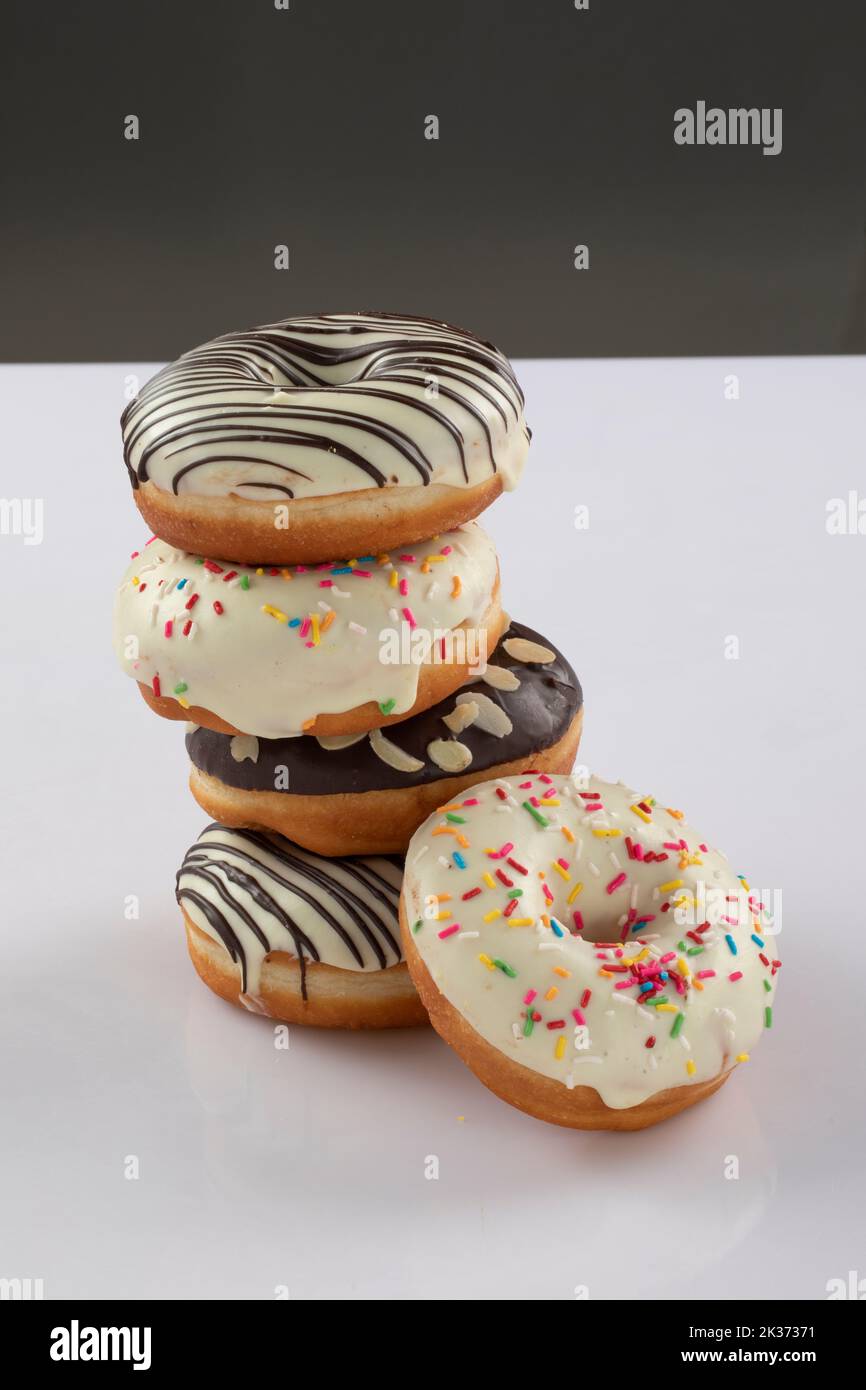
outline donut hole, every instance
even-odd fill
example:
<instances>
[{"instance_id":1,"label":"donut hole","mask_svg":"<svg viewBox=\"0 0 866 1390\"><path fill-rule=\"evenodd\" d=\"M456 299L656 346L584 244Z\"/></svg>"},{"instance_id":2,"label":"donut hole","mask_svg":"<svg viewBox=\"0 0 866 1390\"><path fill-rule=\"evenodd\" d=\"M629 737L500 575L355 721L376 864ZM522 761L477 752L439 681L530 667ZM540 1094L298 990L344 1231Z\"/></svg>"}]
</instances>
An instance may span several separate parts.
<instances>
[{"instance_id":1,"label":"donut hole","mask_svg":"<svg viewBox=\"0 0 866 1390\"><path fill-rule=\"evenodd\" d=\"M615 917L591 919L585 921L583 930L577 930L572 922L568 923L569 929L575 937L593 945L612 945L621 946L627 942L632 932L623 938L623 931L626 924L622 919L623 913ZM571 915L571 909L566 909L569 919ZM633 935L640 935L639 931Z\"/></svg>"},{"instance_id":2,"label":"donut hole","mask_svg":"<svg viewBox=\"0 0 866 1390\"><path fill-rule=\"evenodd\" d=\"M591 945L613 945L619 947L639 938L669 934L672 929L678 936L679 930L672 913L660 914L658 903L650 900L646 893L641 893L633 902L628 884L612 892L601 908L588 906L588 895L585 890L575 894L576 885L582 881L589 886L578 864L571 867L569 881L553 881L553 876L545 872L543 882L553 895L552 901L546 895L543 887L536 903L537 916L554 920L575 939Z\"/></svg>"}]
</instances>

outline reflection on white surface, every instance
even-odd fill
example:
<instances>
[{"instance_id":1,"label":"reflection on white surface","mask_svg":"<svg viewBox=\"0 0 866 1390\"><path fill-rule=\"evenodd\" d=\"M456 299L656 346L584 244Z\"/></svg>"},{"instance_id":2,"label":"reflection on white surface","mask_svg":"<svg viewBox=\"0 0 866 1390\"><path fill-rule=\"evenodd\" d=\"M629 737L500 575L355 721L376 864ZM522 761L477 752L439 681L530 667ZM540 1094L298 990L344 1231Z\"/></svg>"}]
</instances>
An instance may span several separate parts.
<instances>
[{"instance_id":1,"label":"reflection on white surface","mask_svg":"<svg viewBox=\"0 0 866 1390\"><path fill-rule=\"evenodd\" d=\"M271 1298L281 1284L296 1298L489 1298L571 1300L581 1284L592 1298L826 1297L827 1282L866 1268L866 1213L862 1200L866 1126L860 1096L865 935L857 908L866 730L857 699L866 666L866 635L859 611L866 538L825 531L826 501L859 486L866 362L816 361L526 363L520 369L535 437L523 484L484 518L501 551L503 598L518 620L536 624L569 655L585 686L587 715L581 762L675 799L755 882L784 893L783 969L772 1031L717 1095L665 1125L637 1134L577 1134L534 1122L493 1097L431 1032L344 1035L292 1028L289 1052L274 1050L270 1025L216 1000L193 975L173 894L175 868L205 822L186 790L182 729L152 716L114 664L109 641L111 593L128 555L143 540L119 457L117 422L128 367L0 369L3 457L24 462L45 510L41 546L0 538L1 636L17 667L0 689L4 749L2 967L0 971L0 1277L43 1279L47 1297ZM721 382L731 369L741 376L740 401L725 401ZM574 529L575 507L589 506L590 529ZM128 894L141 901L139 921L122 915ZM724 660L727 635L738 635L739 659ZM739 1158L739 1180L724 1178L727 1155ZM140 1178L123 1177L128 1155L138 1157ZM425 1161L436 1158L439 1179L425 1178Z\"/></svg>"},{"instance_id":2,"label":"reflection on white surface","mask_svg":"<svg viewBox=\"0 0 866 1390\"><path fill-rule=\"evenodd\" d=\"M454 1086L453 1059L433 1034L350 1035L292 1027L288 1052L274 1049L272 1024L244 1017L201 989L190 992L185 1032L187 1072L202 1115L203 1169L230 1209L239 1203L246 1224L267 1226L291 1197L293 1249L310 1250L322 1226L340 1217L352 1231L352 1211L386 1205L395 1213L446 1203L437 1220L456 1225L452 1235L462 1253L449 1273L454 1296L472 1296L465 1283L472 1254L487 1268L515 1263L514 1230L524 1224L529 1210L554 1263L569 1261L575 1283L597 1297L647 1296L671 1279L670 1253L676 1251L676 1280L683 1283L731 1252L753 1231L776 1188L776 1169L750 1098L736 1074L715 1098L659 1128L632 1135L570 1133L527 1119L489 1094L469 1073L457 1078L469 1112L462 1120L447 1113ZM438 1188L424 1176L424 1160L433 1153L439 1160ZM381 1212L383 1245L394 1218ZM663 1190L652 1177L661 1171L670 1174ZM538 1296L558 1296L545 1282ZM735 1161L740 1177L725 1177Z\"/></svg>"}]
</instances>

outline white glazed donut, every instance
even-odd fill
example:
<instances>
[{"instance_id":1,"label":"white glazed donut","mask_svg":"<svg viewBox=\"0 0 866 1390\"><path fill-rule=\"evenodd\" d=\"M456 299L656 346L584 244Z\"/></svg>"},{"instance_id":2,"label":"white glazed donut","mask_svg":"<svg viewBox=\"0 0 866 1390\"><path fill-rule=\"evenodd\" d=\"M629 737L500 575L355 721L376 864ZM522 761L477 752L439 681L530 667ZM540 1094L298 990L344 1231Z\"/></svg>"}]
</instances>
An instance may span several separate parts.
<instances>
[{"instance_id":1,"label":"white glazed donut","mask_svg":"<svg viewBox=\"0 0 866 1390\"><path fill-rule=\"evenodd\" d=\"M127 408L122 419L124 457L139 509L157 535L179 547L252 563L313 561L409 544L476 517L501 491L516 486L529 445L522 394L507 359L491 344L446 323L418 317L354 313L292 318L216 339L190 351L158 373Z\"/></svg>"},{"instance_id":2,"label":"white glazed donut","mask_svg":"<svg viewBox=\"0 0 866 1390\"><path fill-rule=\"evenodd\" d=\"M499 606L498 560L490 538L474 522L411 549L316 567L254 568L198 558L155 539L132 558L118 592L114 616L115 649L122 668L137 681L150 706L165 717L188 720L219 731L275 738L307 733L323 736L347 734L388 724L435 703L460 685L479 658L494 649L505 620Z\"/></svg>"},{"instance_id":3,"label":"white glazed donut","mask_svg":"<svg viewBox=\"0 0 866 1390\"><path fill-rule=\"evenodd\" d=\"M575 1128L639 1129L675 1113L716 1090L771 1024L778 961L763 907L719 853L675 811L616 783L544 774L478 784L425 822L412 839L407 854L401 913L407 963L435 1027L491 1090L532 1115Z\"/></svg>"}]
</instances>

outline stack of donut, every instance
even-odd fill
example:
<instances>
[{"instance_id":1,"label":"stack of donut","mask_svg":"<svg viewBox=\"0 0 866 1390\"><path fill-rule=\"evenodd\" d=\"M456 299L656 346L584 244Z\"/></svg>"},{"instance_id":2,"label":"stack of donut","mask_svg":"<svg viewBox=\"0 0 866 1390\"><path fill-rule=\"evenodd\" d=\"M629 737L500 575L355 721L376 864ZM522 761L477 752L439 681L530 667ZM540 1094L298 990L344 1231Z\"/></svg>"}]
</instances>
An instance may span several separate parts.
<instances>
[{"instance_id":1,"label":"stack of donut","mask_svg":"<svg viewBox=\"0 0 866 1390\"><path fill-rule=\"evenodd\" d=\"M388 1027L428 1021L405 965L397 916L403 856L413 833L428 815L482 777L505 776L535 762L554 773L572 768L581 731L582 695L573 669L542 635L511 622L502 609L495 546L473 518L520 477L528 446L522 395L509 363L494 346L442 322L382 314L337 314L287 320L217 339L184 355L150 380L122 417L124 456L138 509L155 534L132 556L115 603L115 644L121 664L157 715L186 722L192 794L214 821L184 858L176 886L193 964L211 989L255 1012L323 1026Z\"/></svg>"},{"instance_id":2,"label":"stack of donut","mask_svg":"<svg viewBox=\"0 0 866 1390\"><path fill-rule=\"evenodd\" d=\"M671 854L648 835L623 922L594 901L591 922L561 904L559 886L577 873L574 847L587 843L586 871L603 876L589 850L636 846L635 829L612 792L604 817L571 776L582 730L582 687L567 660L544 635L509 619L501 604L497 551L474 518L521 476L529 441L520 389L508 360L491 344L440 321L386 314L330 314L282 321L216 339L185 354L151 380L122 416L124 456L138 510L154 533L131 558L114 604L117 659L155 713L186 722L191 791L212 821L184 857L175 883L191 959L202 980L224 999L271 1018L328 1027L400 1027L430 1021L490 1088L532 1114L577 1127L637 1128L692 1103L718 1086L754 1039L753 1009L739 1028L733 1004L754 992L754 970L741 991L705 984L681 952L674 972L649 927L653 894L676 891L645 871ZM678 1078L659 1035L636 1051L654 969L674 978L677 1006L696 1026L676 1028L676 1056L689 1044L691 1069ZM584 983L592 957L615 986L595 986L597 1018L563 986L545 980L561 954L560 977ZM553 1041L554 1064L536 1041L553 1023L537 1000L568 994L571 1020ZM681 883L694 882L704 852L680 834ZM519 834L544 829L544 847L520 845ZM623 969L635 980L636 1000L618 988ZM619 1033L629 1002L642 1020ZM778 961L759 980L771 991ZM587 1036L602 1050L594 1068Z\"/></svg>"}]
</instances>

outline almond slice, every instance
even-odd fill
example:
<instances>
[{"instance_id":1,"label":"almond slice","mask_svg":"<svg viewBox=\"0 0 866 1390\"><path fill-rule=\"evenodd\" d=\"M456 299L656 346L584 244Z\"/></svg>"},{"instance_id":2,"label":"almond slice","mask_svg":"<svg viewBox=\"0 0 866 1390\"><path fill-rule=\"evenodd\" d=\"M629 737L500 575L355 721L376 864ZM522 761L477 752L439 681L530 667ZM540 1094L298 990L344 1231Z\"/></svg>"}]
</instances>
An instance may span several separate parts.
<instances>
[{"instance_id":1,"label":"almond slice","mask_svg":"<svg viewBox=\"0 0 866 1390\"><path fill-rule=\"evenodd\" d=\"M337 751L350 746L362 740L365 736L364 732L355 734L329 736L317 737L317 741L324 751Z\"/></svg>"},{"instance_id":2,"label":"almond slice","mask_svg":"<svg viewBox=\"0 0 866 1390\"><path fill-rule=\"evenodd\" d=\"M504 691L512 691L520 688L520 681L514 672L506 668L488 665L482 677L485 682L493 688Z\"/></svg>"},{"instance_id":3,"label":"almond slice","mask_svg":"<svg viewBox=\"0 0 866 1390\"><path fill-rule=\"evenodd\" d=\"M444 771L455 773L465 770L470 764L472 760L471 750L465 745L456 740L433 740L427 747L428 756L438 767Z\"/></svg>"},{"instance_id":4,"label":"almond slice","mask_svg":"<svg viewBox=\"0 0 866 1390\"><path fill-rule=\"evenodd\" d=\"M420 771L424 766L424 762L407 753L383 735L380 729L374 729L369 734L370 743L373 750L382 761L397 771L409 773Z\"/></svg>"},{"instance_id":5,"label":"almond slice","mask_svg":"<svg viewBox=\"0 0 866 1390\"><path fill-rule=\"evenodd\" d=\"M524 662L547 664L556 660L556 654L552 650L537 643L519 637L507 639L503 644L504 650L515 659Z\"/></svg>"},{"instance_id":6,"label":"almond slice","mask_svg":"<svg viewBox=\"0 0 866 1390\"><path fill-rule=\"evenodd\" d=\"M479 706L473 698L467 698L457 702L453 711L447 715L442 717L443 721L453 734L458 734L469 726L477 719L479 712Z\"/></svg>"},{"instance_id":7,"label":"almond slice","mask_svg":"<svg viewBox=\"0 0 866 1390\"><path fill-rule=\"evenodd\" d=\"M478 693L471 695L467 693L456 696L458 705L470 702L477 706L478 712L474 721L477 726L485 732L501 738L511 733L513 729L513 723L505 711L488 696Z\"/></svg>"}]
</instances>

